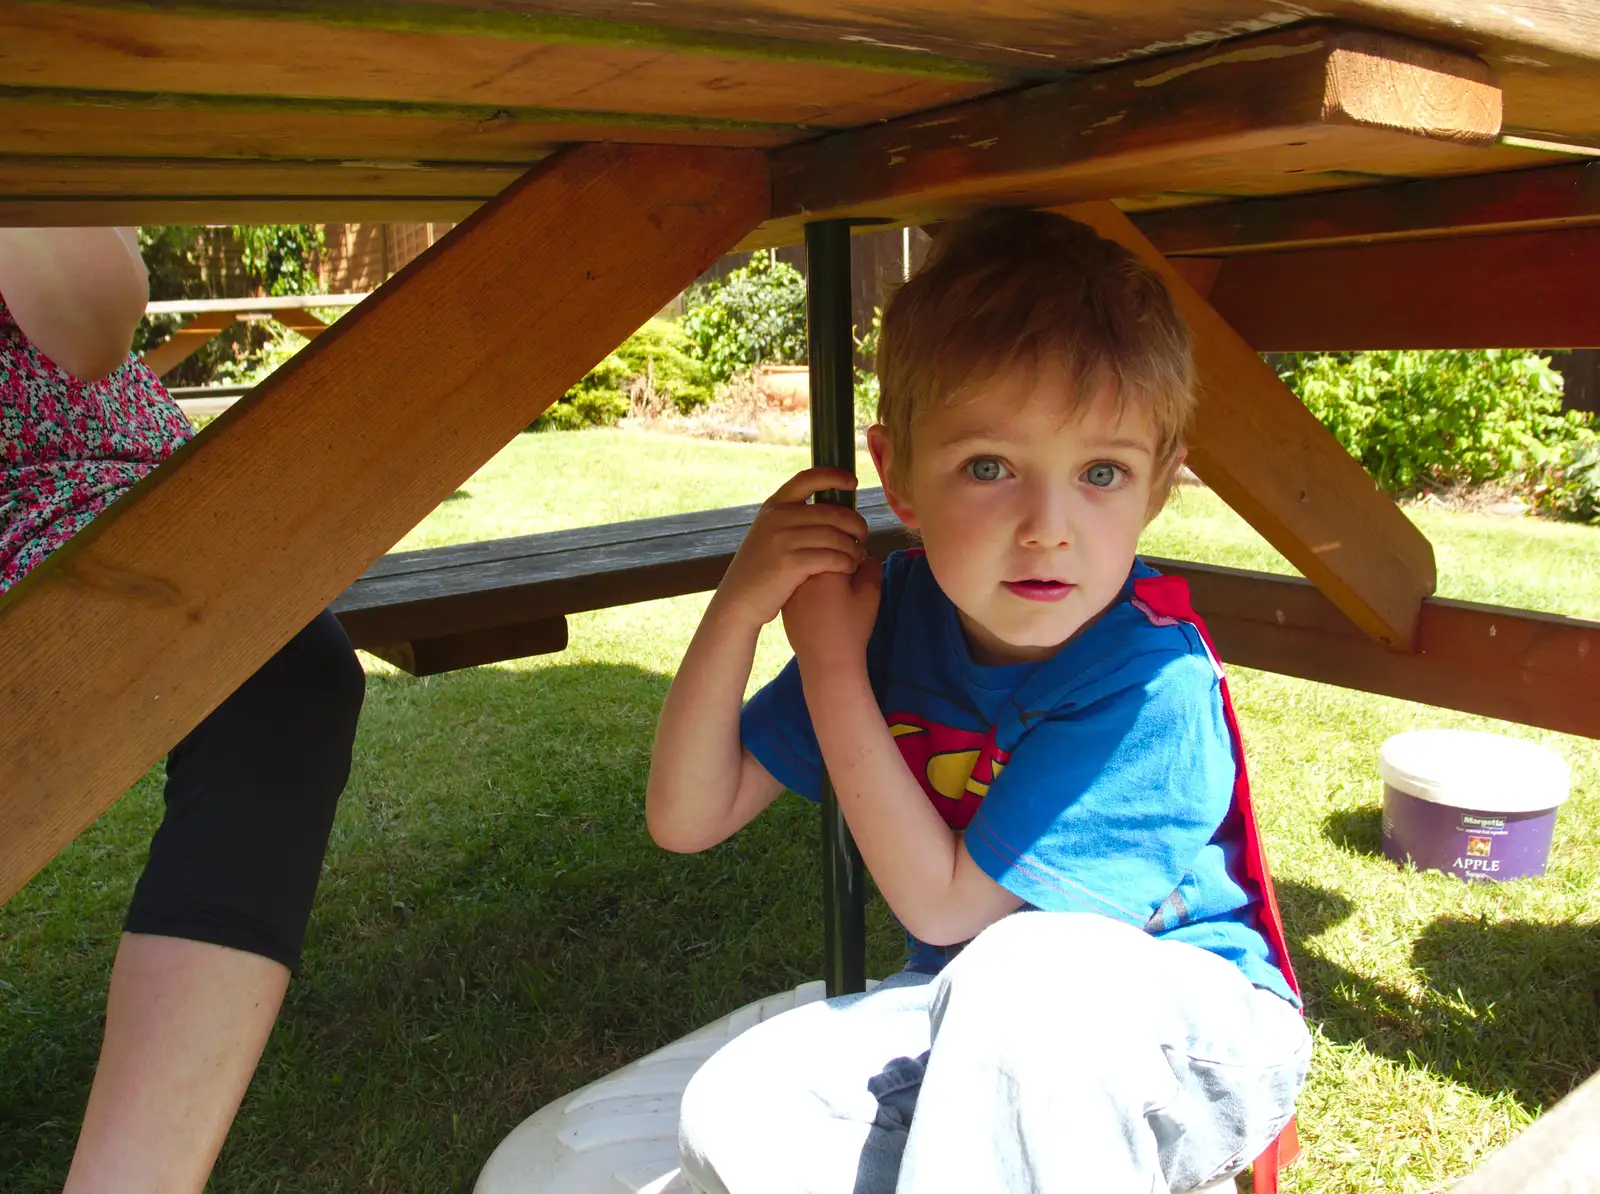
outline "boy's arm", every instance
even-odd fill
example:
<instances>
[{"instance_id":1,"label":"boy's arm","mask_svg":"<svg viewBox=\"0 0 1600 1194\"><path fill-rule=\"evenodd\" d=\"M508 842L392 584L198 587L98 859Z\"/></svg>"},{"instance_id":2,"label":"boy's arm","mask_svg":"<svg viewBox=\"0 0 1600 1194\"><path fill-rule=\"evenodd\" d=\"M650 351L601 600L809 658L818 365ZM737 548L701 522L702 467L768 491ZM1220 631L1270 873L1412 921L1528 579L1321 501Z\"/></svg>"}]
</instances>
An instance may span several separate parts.
<instances>
[{"instance_id":1,"label":"boy's arm","mask_svg":"<svg viewBox=\"0 0 1600 1194\"><path fill-rule=\"evenodd\" d=\"M802 472L785 484L763 506L710 603L667 694L659 720L646 795L646 821L653 839L666 849L684 853L706 849L732 835L776 798L782 787L740 743L739 716L761 626L775 617L798 585L820 572L850 573L864 556L865 522L856 512L835 506L807 504L806 499L822 489L854 488L854 478L842 470L817 468Z\"/></svg>"},{"instance_id":2,"label":"boy's arm","mask_svg":"<svg viewBox=\"0 0 1600 1194\"><path fill-rule=\"evenodd\" d=\"M872 691L866 667L865 646L877 609L880 572L867 566L850 577L822 575L802 586L784 607L785 626L799 661L806 702L828 772L848 825L870 873L897 918L913 936L936 946L965 941L1022 905L1022 900L993 881L969 856L962 838L935 811L900 755Z\"/></svg>"}]
</instances>

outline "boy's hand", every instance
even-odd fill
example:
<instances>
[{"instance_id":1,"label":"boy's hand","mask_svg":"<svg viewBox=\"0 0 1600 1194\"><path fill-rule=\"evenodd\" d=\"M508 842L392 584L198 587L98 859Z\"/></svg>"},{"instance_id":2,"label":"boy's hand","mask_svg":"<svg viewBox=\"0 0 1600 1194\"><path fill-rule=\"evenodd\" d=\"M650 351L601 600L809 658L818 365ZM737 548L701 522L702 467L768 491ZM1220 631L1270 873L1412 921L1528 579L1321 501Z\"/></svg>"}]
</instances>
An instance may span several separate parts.
<instances>
[{"instance_id":1,"label":"boy's hand","mask_svg":"<svg viewBox=\"0 0 1600 1194\"><path fill-rule=\"evenodd\" d=\"M827 489L855 489L857 480L848 472L833 468L811 468L792 477L764 503L719 586L716 600L757 627L773 620L802 583L823 573L851 574L866 555L867 524L855 510L827 504L807 504L808 497Z\"/></svg>"},{"instance_id":2,"label":"boy's hand","mask_svg":"<svg viewBox=\"0 0 1600 1194\"><path fill-rule=\"evenodd\" d=\"M804 673L809 672L814 676L864 665L867 644L877 617L883 574L877 561L865 559L852 575L829 574L814 576L798 587L782 609L784 629Z\"/></svg>"}]
</instances>

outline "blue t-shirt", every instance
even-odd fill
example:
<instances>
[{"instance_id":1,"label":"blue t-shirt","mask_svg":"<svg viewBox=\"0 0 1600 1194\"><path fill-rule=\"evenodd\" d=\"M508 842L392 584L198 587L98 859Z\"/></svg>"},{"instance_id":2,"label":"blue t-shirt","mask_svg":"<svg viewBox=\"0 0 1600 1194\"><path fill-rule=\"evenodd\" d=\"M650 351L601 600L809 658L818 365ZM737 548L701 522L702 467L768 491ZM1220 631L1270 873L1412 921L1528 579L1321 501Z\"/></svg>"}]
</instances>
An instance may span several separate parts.
<instances>
[{"instance_id":1,"label":"blue t-shirt","mask_svg":"<svg viewBox=\"0 0 1600 1194\"><path fill-rule=\"evenodd\" d=\"M1134 580L1159 574L1137 561L1122 592L1106 611L1045 660L991 667L973 662L956 610L937 584L921 552L895 553L885 563L881 605L866 653L874 693L908 766L948 825L963 832L969 854L987 875L1035 909L1097 913L1214 952L1238 966L1250 981L1297 1003L1257 926L1260 895L1244 874L1244 841L1238 817L1229 817L1237 765L1221 694L1221 675L1195 626L1151 617L1132 600ZM788 789L816 801L823 766L794 659L779 675L746 703L741 716L742 744ZM948 958L948 951L913 940L909 967L933 972Z\"/></svg>"}]
</instances>

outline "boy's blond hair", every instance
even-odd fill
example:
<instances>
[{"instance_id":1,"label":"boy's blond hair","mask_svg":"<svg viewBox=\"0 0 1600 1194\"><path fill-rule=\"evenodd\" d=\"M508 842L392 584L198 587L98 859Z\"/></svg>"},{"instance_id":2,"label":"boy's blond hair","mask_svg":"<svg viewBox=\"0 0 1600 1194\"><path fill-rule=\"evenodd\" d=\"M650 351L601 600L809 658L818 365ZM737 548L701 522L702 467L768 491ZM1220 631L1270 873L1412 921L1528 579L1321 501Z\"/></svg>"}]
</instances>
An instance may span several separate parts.
<instances>
[{"instance_id":1,"label":"boy's blond hair","mask_svg":"<svg viewBox=\"0 0 1600 1194\"><path fill-rule=\"evenodd\" d=\"M1066 367L1074 396L1087 403L1109 379L1120 404L1146 415L1156 432L1157 493L1151 495L1158 510L1172 478L1193 404L1194 374L1189 333L1160 277L1122 247L1076 221L1048 212L1016 209L989 211L946 226L937 234L927 263L892 295L883 314L876 365L880 386L878 415L891 449L891 467L902 484L908 478L913 428L922 413L956 401L1010 369L1055 361Z\"/></svg>"}]
</instances>

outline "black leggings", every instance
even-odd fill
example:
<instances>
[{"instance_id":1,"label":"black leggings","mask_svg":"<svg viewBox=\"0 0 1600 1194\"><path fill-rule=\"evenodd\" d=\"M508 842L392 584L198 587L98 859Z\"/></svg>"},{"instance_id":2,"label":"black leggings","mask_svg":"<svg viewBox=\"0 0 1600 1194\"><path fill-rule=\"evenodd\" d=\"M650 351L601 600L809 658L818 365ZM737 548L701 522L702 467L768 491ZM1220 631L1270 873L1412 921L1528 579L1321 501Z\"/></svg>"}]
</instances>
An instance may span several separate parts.
<instances>
[{"instance_id":1,"label":"black leggings","mask_svg":"<svg viewBox=\"0 0 1600 1194\"><path fill-rule=\"evenodd\" d=\"M364 693L364 675L340 623L325 611L199 724L168 756L164 815L125 922L126 931L196 940L252 952L296 969L337 801L348 779L355 731Z\"/></svg>"}]
</instances>

